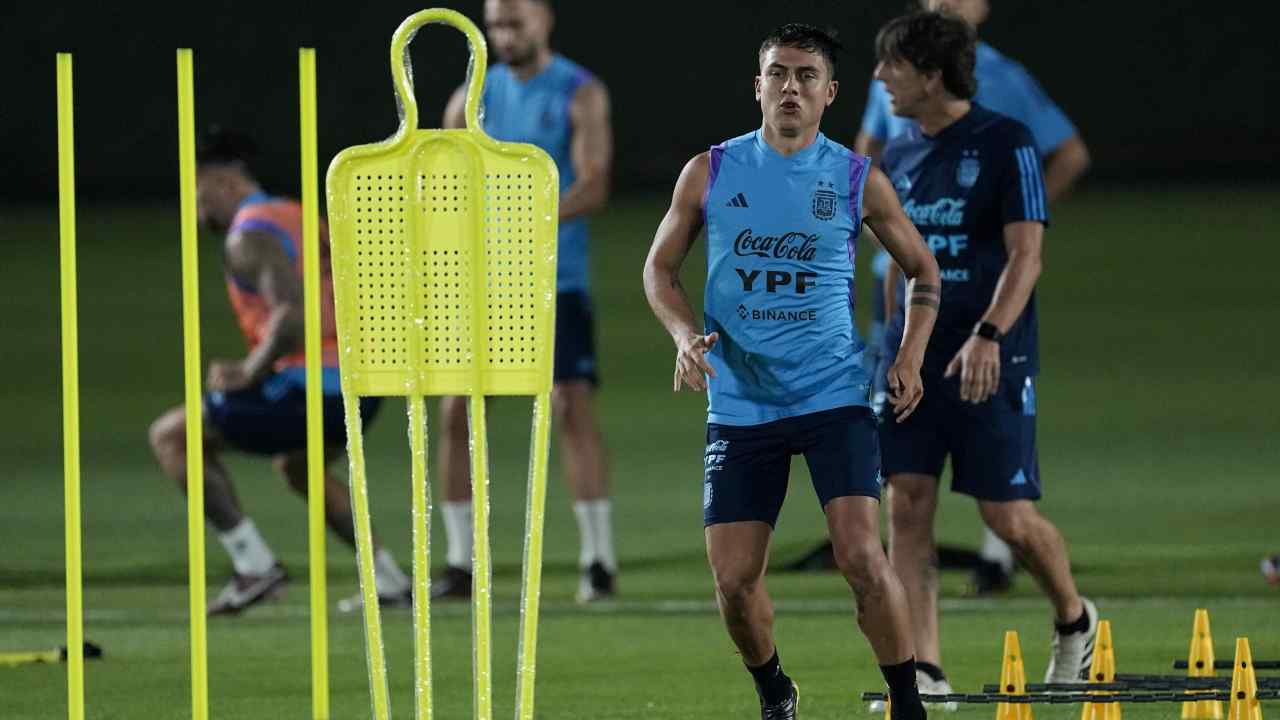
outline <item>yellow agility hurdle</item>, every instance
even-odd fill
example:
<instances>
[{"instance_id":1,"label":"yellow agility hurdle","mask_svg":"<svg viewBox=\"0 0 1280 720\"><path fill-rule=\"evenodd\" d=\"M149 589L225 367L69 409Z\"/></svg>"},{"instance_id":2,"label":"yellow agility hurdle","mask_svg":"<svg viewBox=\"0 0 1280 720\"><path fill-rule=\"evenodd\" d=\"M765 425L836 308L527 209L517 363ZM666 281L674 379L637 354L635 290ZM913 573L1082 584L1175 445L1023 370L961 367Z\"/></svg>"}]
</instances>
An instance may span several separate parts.
<instances>
[{"instance_id":1,"label":"yellow agility hurdle","mask_svg":"<svg viewBox=\"0 0 1280 720\"><path fill-rule=\"evenodd\" d=\"M390 58L402 118L396 134L384 142L348 148L329 167L327 186L333 272L360 582L364 603L373 717L385 720L390 712L377 597L358 400L360 396L404 396L408 398L412 463L415 676L417 718L431 718L431 671L429 640L429 504L426 469L425 395L468 395L474 506L473 606L475 718L492 718L491 651L491 579L485 397L489 395L534 395L516 710L517 718L532 719L552 378L559 177L551 157L532 145L496 142L481 130L478 113L488 53L481 33L465 16L449 10L431 9L408 17L393 34ZM447 24L465 33L471 49L465 130L420 130L406 49L418 29L429 23Z\"/></svg>"}]
</instances>

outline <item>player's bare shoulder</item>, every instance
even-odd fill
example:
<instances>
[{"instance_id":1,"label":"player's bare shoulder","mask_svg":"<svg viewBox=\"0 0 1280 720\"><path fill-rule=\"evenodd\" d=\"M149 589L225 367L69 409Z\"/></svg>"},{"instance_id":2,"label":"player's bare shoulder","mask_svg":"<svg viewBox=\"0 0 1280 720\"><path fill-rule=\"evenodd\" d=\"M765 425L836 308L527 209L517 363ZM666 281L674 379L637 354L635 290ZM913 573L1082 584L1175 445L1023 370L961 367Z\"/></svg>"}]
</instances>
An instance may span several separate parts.
<instances>
[{"instance_id":1,"label":"player's bare shoulder","mask_svg":"<svg viewBox=\"0 0 1280 720\"><path fill-rule=\"evenodd\" d=\"M574 93L571 105L571 112L575 113L598 114L608 115L610 107L610 93L605 83L598 77L592 75L583 80Z\"/></svg>"},{"instance_id":2,"label":"player's bare shoulder","mask_svg":"<svg viewBox=\"0 0 1280 720\"><path fill-rule=\"evenodd\" d=\"M289 259L279 241L267 231L252 229L237 229L227 234L224 246L224 256L227 269L237 278L252 283L266 267L290 267Z\"/></svg>"},{"instance_id":3,"label":"player's bare shoulder","mask_svg":"<svg viewBox=\"0 0 1280 720\"><path fill-rule=\"evenodd\" d=\"M710 179L711 155L710 151L703 151L690 159L683 168L677 181L673 197L673 204L688 208L702 209L703 204Z\"/></svg>"}]
</instances>

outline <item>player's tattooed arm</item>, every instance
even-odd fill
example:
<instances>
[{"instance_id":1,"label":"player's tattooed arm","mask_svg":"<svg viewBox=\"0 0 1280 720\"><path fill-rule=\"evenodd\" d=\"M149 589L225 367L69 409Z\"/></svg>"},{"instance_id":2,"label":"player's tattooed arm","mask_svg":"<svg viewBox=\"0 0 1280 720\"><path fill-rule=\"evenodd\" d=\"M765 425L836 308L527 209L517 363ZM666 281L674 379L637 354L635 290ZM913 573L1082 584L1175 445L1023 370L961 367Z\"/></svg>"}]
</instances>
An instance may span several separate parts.
<instances>
[{"instance_id":1,"label":"player's tattooed arm","mask_svg":"<svg viewBox=\"0 0 1280 720\"><path fill-rule=\"evenodd\" d=\"M245 359L237 363L210 362L209 389L227 391L241 389L262 380L270 373L276 360L296 350L302 344L304 324L302 286L293 264L276 238L262 231L235 232L227 238L225 250L227 270L237 282L259 294L269 307L269 314L264 337Z\"/></svg>"},{"instance_id":2,"label":"player's tattooed arm","mask_svg":"<svg viewBox=\"0 0 1280 720\"><path fill-rule=\"evenodd\" d=\"M676 184L670 207L659 226L645 264L643 277L646 296L655 315L671 336L676 346L673 391L678 391L683 384L696 391L706 390L706 376L714 377L715 373L705 356L718 340L718 333L704 334L679 278L681 266L703 226L703 199L709 176L709 153L702 153L687 163Z\"/></svg>"},{"instance_id":3,"label":"player's tattooed arm","mask_svg":"<svg viewBox=\"0 0 1280 720\"><path fill-rule=\"evenodd\" d=\"M613 147L609 94L604 84L596 78L583 83L578 89L569 107L572 134L570 146L570 156L575 176L574 182L561 193L559 208L560 221L566 221L595 211L604 207L610 193Z\"/></svg>"},{"instance_id":4,"label":"player's tattooed arm","mask_svg":"<svg viewBox=\"0 0 1280 720\"><path fill-rule=\"evenodd\" d=\"M936 311L939 307L940 297L940 286L917 282L913 282L911 288L912 292L908 304L911 305L920 305L929 307Z\"/></svg>"},{"instance_id":5,"label":"player's tattooed arm","mask_svg":"<svg viewBox=\"0 0 1280 720\"><path fill-rule=\"evenodd\" d=\"M888 179L880 170L872 168L867 176L863 199L864 221L873 231L909 280L903 339L896 359L888 374L890 399L899 423L913 412L923 395L923 387L920 375L924 354L937 315L941 283L938 265L916 229L904 212Z\"/></svg>"}]
</instances>

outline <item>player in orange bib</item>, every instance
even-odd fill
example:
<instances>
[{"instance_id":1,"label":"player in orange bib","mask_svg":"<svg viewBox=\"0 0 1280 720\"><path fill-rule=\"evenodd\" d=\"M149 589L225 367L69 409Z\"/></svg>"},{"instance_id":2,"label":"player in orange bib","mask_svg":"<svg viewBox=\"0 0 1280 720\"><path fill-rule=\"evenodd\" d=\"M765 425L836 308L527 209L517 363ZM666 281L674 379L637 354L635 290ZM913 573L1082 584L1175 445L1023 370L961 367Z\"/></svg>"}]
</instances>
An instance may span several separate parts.
<instances>
[{"instance_id":1,"label":"player in orange bib","mask_svg":"<svg viewBox=\"0 0 1280 720\"><path fill-rule=\"evenodd\" d=\"M282 592L288 576L241 505L220 457L226 449L267 456L292 489L305 497L307 488L305 377L301 209L297 201L266 195L246 164L253 153L253 143L244 136L215 129L203 136L197 150L197 206L201 224L225 237L224 260L228 294L248 347L248 356L238 361L210 361L204 403L205 513L231 558L235 575L209 606L209 615L233 614ZM328 527L346 543L355 546L348 488L327 470L344 457L346 440L339 372L327 232L322 223L320 230L325 463L325 510ZM150 427L150 443L161 468L186 493L185 410L179 405L160 416ZM378 594L384 604L408 605L411 584L388 550L379 547L376 556ZM377 413L378 399L361 399L361 417L366 424ZM345 600L339 607L350 609L358 604Z\"/></svg>"}]
</instances>

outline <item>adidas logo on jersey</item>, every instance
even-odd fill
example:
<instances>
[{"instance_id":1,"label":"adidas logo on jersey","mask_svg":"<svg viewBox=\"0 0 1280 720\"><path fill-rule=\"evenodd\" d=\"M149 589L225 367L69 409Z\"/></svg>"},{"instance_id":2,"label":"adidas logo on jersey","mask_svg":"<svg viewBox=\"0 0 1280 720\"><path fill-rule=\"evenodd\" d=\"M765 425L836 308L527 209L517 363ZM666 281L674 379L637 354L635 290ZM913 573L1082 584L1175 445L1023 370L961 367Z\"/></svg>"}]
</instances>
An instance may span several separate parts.
<instances>
[{"instance_id":1,"label":"adidas logo on jersey","mask_svg":"<svg viewBox=\"0 0 1280 720\"><path fill-rule=\"evenodd\" d=\"M726 207L734 207L745 208L749 207L746 197L743 193L739 192L726 203Z\"/></svg>"}]
</instances>

